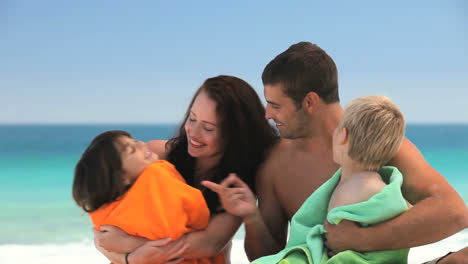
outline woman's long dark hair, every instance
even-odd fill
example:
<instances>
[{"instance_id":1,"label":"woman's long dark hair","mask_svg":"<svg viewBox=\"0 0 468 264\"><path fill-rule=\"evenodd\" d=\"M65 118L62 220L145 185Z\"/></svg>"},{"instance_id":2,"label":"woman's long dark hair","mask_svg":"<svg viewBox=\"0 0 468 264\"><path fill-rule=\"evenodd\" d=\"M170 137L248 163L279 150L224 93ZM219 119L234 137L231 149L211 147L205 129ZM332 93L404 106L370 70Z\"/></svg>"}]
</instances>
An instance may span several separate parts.
<instances>
[{"instance_id":1,"label":"woman's long dark hair","mask_svg":"<svg viewBox=\"0 0 468 264\"><path fill-rule=\"evenodd\" d=\"M209 208L212 213L216 213L220 203L217 194L207 189L201 187L199 182L195 182L194 176L195 170L195 159L188 154L188 144L185 124L196 97L203 92L211 99L216 102L216 112L220 125L220 142L223 153L221 158L217 165L209 171L207 175L203 175L201 180L208 180L219 183L231 173L235 173L255 192L255 177L258 167L262 164L267 153L274 144L278 138L276 131L271 127L265 118L265 110L255 90L246 82L236 77L223 75L207 79L194 95L180 127L177 136L168 141L166 148L169 152L168 161L172 163L191 186L202 189Z\"/></svg>"}]
</instances>

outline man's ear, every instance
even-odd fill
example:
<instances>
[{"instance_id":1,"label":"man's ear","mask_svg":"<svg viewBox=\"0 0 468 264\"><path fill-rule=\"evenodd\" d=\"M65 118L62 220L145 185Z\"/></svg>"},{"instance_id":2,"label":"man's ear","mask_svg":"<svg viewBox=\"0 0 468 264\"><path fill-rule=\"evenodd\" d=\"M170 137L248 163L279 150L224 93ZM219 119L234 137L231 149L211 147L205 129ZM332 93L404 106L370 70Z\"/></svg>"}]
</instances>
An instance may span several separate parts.
<instances>
[{"instance_id":1,"label":"man's ear","mask_svg":"<svg viewBox=\"0 0 468 264\"><path fill-rule=\"evenodd\" d=\"M307 93L303 100L303 105L302 103L303 108L307 110L309 112L315 112L318 107L319 101L319 96L314 92L310 92L308 93Z\"/></svg>"}]
</instances>

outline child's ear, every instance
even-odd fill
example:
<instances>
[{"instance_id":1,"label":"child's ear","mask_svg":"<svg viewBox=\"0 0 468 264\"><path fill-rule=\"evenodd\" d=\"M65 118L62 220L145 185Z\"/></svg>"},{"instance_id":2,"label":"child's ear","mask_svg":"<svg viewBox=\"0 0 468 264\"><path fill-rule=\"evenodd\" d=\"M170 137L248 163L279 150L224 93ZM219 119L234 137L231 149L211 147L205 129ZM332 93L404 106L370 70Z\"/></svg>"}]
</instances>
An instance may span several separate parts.
<instances>
[{"instance_id":1,"label":"child's ear","mask_svg":"<svg viewBox=\"0 0 468 264\"><path fill-rule=\"evenodd\" d=\"M123 174L122 173L123 184L126 186L131 184L131 182L128 176L129 175Z\"/></svg>"},{"instance_id":2,"label":"child's ear","mask_svg":"<svg viewBox=\"0 0 468 264\"><path fill-rule=\"evenodd\" d=\"M348 140L347 129L343 127L343 129L342 127L340 132L339 130L338 137L338 142L340 145L344 145L346 144Z\"/></svg>"},{"instance_id":3,"label":"child's ear","mask_svg":"<svg viewBox=\"0 0 468 264\"><path fill-rule=\"evenodd\" d=\"M319 96L314 92L308 92L304 98L303 103L303 108L308 110L308 112L315 112L318 106L319 100Z\"/></svg>"}]
</instances>

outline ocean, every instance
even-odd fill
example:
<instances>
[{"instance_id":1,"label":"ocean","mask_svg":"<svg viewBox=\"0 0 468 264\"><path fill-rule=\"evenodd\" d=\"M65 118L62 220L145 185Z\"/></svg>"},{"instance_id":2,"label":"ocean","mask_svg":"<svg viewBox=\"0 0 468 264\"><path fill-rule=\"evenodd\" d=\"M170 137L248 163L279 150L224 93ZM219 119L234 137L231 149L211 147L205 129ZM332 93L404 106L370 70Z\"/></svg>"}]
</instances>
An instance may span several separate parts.
<instances>
[{"instance_id":1,"label":"ocean","mask_svg":"<svg viewBox=\"0 0 468 264\"><path fill-rule=\"evenodd\" d=\"M0 178L1 182L0 203L0 263L72 263L107 263L107 260L96 251L92 243L91 223L88 217L74 202L71 196L71 190L74 166L82 153L95 135L106 130L119 129L128 131L137 139L145 141L153 139L167 139L174 134L177 125L116 125L0 125ZM408 124L406 135L420 150L430 164L443 175L468 204L468 181L466 180L468 168L468 125L414 125ZM460 248L468 246L468 228L445 240L434 244L413 249L410 254L410 263L418 263ZM232 257L232 263L247 263L243 250L243 229L235 235Z\"/></svg>"}]
</instances>

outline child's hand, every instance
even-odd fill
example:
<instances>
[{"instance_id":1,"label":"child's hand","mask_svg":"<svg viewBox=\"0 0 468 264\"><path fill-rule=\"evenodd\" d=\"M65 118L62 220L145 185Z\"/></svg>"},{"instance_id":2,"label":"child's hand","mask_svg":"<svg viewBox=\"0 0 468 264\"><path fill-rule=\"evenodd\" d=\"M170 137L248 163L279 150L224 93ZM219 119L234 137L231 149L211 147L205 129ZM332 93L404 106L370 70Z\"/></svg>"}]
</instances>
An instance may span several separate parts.
<instances>
[{"instance_id":1,"label":"child's hand","mask_svg":"<svg viewBox=\"0 0 468 264\"><path fill-rule=\"evenodd\" d=\"M95 240L96 247L99 247L111 252L123 253L130 252L134 250L138 247L145 243L147 239L130 235L125 232L121 229L115 226L109 225L104 225L100 227L100 231L93 229Z\"/></svg>"},{"instance_id":2,"label":"child's hand","mask_svg":"<svg viewBox=\"0 0 468 264\"><path fill-rule=\"evenodd\" d=\"M175 264L179 263L184 260L182 256L185 252L188 247L185 243L185 239L180 239L173 241L169 238L165 239L157 240L147 242L130 254L128 258L128 263L133 263L144 264L148 263L155 264L159 263L163 264Z\"/></svg>"},{"instance_id":3,"label":"child's hand","mask_svg":"<svg viewBox=\"0 0 468 264\"><path fill-rule=\"evenodd\" d=\"M238 178L235 174L231 173L230 175L219 184L214 183L209 181L202 181L202 185L215 192L219 195L222 205L227 212L235 216L240 217L244 219L249 217L255 214L257 209L256 205L256 201L255 197L250 189L242 180Z\"/></svg>"}]
</instances>

